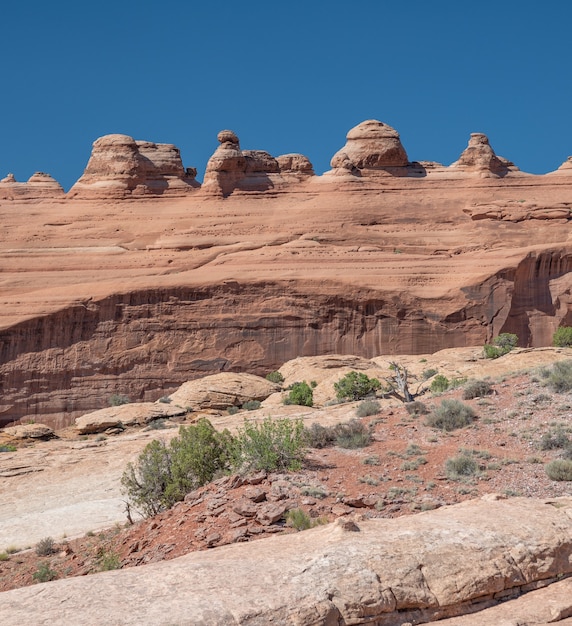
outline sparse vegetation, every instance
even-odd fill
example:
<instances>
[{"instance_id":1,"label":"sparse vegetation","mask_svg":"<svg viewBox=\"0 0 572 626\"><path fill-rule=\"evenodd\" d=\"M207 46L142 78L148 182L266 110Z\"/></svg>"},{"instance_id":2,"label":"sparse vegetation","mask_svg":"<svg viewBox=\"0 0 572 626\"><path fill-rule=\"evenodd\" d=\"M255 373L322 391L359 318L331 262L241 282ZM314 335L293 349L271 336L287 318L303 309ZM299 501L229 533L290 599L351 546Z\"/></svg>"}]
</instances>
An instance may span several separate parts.
<instances>
[{"instance_id":1,"label":"sparse vegetation","mask_svg":"<svg viewBox=\"0 0 572 626\"><path fill-rule=\"evenodd\" d=\"M337 435L335 427L325 427L317 423L313 423L308 427L304 428L304 438L306 445L312 448L320 449L334 445Z\"/></svg>"},{"instance_id":2,"label":"sparse vegetation","mask_svg":"<svg viewBox=\"0 0 572 626\"><path fill-rule=\"evenodd\" d=\"M119 569L121 568L121 561L118 554L115 552L102 550L97 558L98 566L99 571L107 571Z\"/></svg>"},{"instance_id":3,"label":"sparse vegetation","mask_svg":"<svg viewBox=\"0 0 572 626\"><path fill-rule=\"evenodd\" d=\"M301 509L291 509L286 515L286 524L298 531L302 531L321 525L326 524L328 521L322 518L312 519L306 512Z\"/></svg>"},{"instance_id":4,"label":"sparse vegetation","mask_svg":"<svg viewBox=\"0 0 572 626\"><path fill-rule=\"evenodd\" d=\"M572 390L572 360L566 360L564 361L556 362L548 371L546 379L547 384L557 393L564 393Z\"/></svg>"},{"instance_id":5,"label":"sparse vegetation","mask_svg":"<svg viewBox=\"0 0 572 626\"><path fill-rule=\"evenodd\" d=\"M485 344L484 349L484 357L493 359L498 358L506 354L518 345L518 337L516 334L506 333L502 333L493 340L493 344Z\"/></svg>"},{"instance_id":6,"label":"sparse vegetation","mask_svg":"<svg viewBox=\"0 0 572 626\"><path fill-rule=\"evenodd\" d=\"M294 383L289 389L289 393L283 403L287 405L296 405L312 407L313 405L313 389L306 381Z\"/></svg>"},{"instance_id":7,"label":"sparse vegetation","mask_svg":"<svg viewBox=\"0 0 572 626\"><path fill-rule=\"evenodd\" d=\"M457 480L475 475L479 470L478 464L472 457L462 453L461 455L447 459L445 466L445 470L447 477L451 480Z\"/></svg>"},{"instance_id":8,"label":"sparse vegetation","mask_svg":"<svg viewBox=\"0 0 572 626\"><path fill-rule=\"evenodd\" d=\"M128 404L132 401L126 395L118 394L114 394L109 398L109 402L110 406L118 406L126 404Z\"/></svg>"},{"instance_id":9,"label":"sparse vegetation","mask_svg":"<svg viewBox=\"0 0 572 626\"><path fill-rule=\"evenodd\" d=\"M443 375L439 374L431 381L430 389L432 393L441 393L447 390L449 387L450 382L448 378Z\"/></svg>"},{"instance_id":10,"label":"sparse vegetation","mask_svg":"<svg viewBox=\"0 0 572 626\"><path fill-rule=\"evenodd\" d=\"M353 419L345 423L339 424L336 428L337 433L336 442L337 446L347 449L355 449L368 446L371 442L371 435L368 428L363 423L356 419Z\"/></svg>"},{"instance_id":11,"label":"sparse vegetation","mask_svg":"<svg viewBox=\"0 0 572 626\"><path fill-rule=\"evenodd\" d=\"M336 392L337 399L341 401L354 401L362 399L373 394L380 389L381 385L380 381L375 378L369 378L366 374L353 371L347 374L333 385Z\"/></svg>"},{"instance_id":12,"label":"sparse vegetation","mask_svg":"<svg viewBox=\"0 0 572 626\"><path fill-rule=\"evenodd\" d=\"M14 452L17 450L16 446L9 444L3 444L1 445L0 446L0 452Z\"/></svg>"},{"instance_id":13,"label":"sparse vegetation","mask_svg":"<svg viewBox=\"0 0 572 626\"><path fill-rule=\"evenodd\" d=\"M10 558L8 553L4 551L5 552L0 552L0 562L4 561L8 561L9 559Z\"/></svg>"},{"instance_id":14,"label":"sparse vegetation","mask_svg":"<svg viewBox=\"0 0 572 626\"><path fill-rule=\"evenodd\" d=\"M365 400L360 403L356 409L356 413L357 417L361 418L378 414L381 409L380 403L376 400Z\"/></svg>"},{"instance_id":15,"label":"sparse vegetation","mask_svg":"<svg viewBox=\"0 0 572 626\"><path fill-rule=\"evenodd\" d=\"M172 402L171 398L167 395L160 397L159 400L160 403L169 404Z\"/></svg>"},{"instance_id":16,"label":"sparse vegetation","mask_svg":"<svg viewBox=\"0 0 572 626\"><path fill-rule=\"evenodd\" d=\"M273 371L266 375L266 379L269 381L280 385L284 383L284 376L278 371Z\"/></svg>"},{"instance_id":17,"label":"sparse vegetation","mask_svg":"<svg viewBox=\"0 0 572 626\"><path fill-rule=\"evenodd\" d=\"M416 400L405 404L405 407L409 415L413 417L417 417L419 416L428 414L429 410L423 402Z\"/></svg>"},{"instance_id":18,"label":"sparse vegetation","mask_svg":"<svg viewBox=\"0 0 572 626\"><path fill-rule=\"evenodd\" d=\"M572 327L562 326L557 329L553 336L552 342L554 346L559 347L568 347L572 346Z\"/></svg>"},{"instance_id":19,"label":"sparse vegetation","mask_svg":"<svg viewBox=\"0 0 572 626\"><path fill-rule=\"evenodd\" d=\"M58 576L56 571L51 569L49 563L45 562L40 564L39 565L37 571L33 573L32 577L35 581L40 583L47 582L57 579Z\"/></svg>"},{"instance_id":20,"label":"sparse vegetation","mask_svg":"<svg viewBox=\"0 0 572 626\"><path fill-rule=\"evenodd\" d=\"M468 400L476 398L481 398L492 393L493 389L491 383L485 380L473 380L466 384L463 390L463 400Z\"/></svg>"},{"instance_id":21,"label":"sparse vegetation","mask_svg":"<svg viewBox=\"0 0 572 626\"><path fill-rule=\"evenodd\" d=\"M422 376L423 380L427 380L438 374L438 370L433 368L428 368L422 372Z\"/></svg>"},{"instance_id":22,"label":"sparse vegetation","mask_svg":"<svg viewBox=\"0 0 572 626\"><path fill-rule=\"evenodd\" d=\"M572 442L562 426L556 426L558 427L552 428L542 435L540 443L540 449L543 450L563 449L572 446Z\"/></svg>"},{"instance_id":23,"label":"sparse vegetation","mask_svg":"<svg viewBox=\"0 0 572 626\"><path fill-rule=\"evenodd\" d=\"M234 415L238 413L240 409L236 406L232 405L227 407L227 411L229 415Z\"/></svg>"},{"instance_id":24,"label":"sparse vegetation","mask_svg":"<svg viewBox=\"0 0 572 626\"><path fill-rule=\"evenodd\" d=\"M431 427L437 428L446 431L450 431L470 425L475 418L475 414L472 408L455 399L446 399L442 401L440 406L436 407L426 419L426 424Z\"/></svg>"},{"instance_id":25,"label":"sparse vegetation","mask_svg":"<svg viewBox=\"0 0 572 626\"><path fill-rule=\"evenodd\" d=\"M251 400L244 402L242 405L242 409L250 411L259 409L261 405L261 402L257 400Z\"/></svg>"},{"instance_id":26,"label":"sparse vegetation","mask_svg":"<svg viewBox=\"0 0 572 626\"><path fill-rule=\"evenodd\" d=\"M35 547L35 551L38 556L48 556L52 555L55 551L55 543L52 537L46 537L39 541Z\"/></svg>"},{"instance_id":27,"label":"sparse vegetation","mask_svg":"<svg viewBox=\"0 0 572 626\"><path fill-rule=\"evenodd\" d=\"M572 460L564 459L556 459L547 464L545 468L546 473L551 480L556 481L572 481Z\"/></svg>"}]
</instances>

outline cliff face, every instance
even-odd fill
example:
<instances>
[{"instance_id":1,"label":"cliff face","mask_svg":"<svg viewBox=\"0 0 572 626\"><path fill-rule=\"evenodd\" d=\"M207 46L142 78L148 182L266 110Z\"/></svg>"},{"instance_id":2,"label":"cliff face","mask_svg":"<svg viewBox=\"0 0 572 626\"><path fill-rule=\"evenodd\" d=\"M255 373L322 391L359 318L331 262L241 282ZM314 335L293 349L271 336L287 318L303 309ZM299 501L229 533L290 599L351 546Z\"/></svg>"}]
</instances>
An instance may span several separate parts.
<instances>
[{"instance_id":1,"label":"cliff face","mask_svg":"<svg viewBox=\"0 0 572 626\"><path fill-rule=\"evenodd\" d=\"M291 358L336 352L370 357L391 353L423 354L444 348L483 344L502 332L515 332L523 346L547 345L559 324L572 324L572 246L567 239L572 210L572 168L562 166L556 175L526 175L495 154L485 136L476 133L458 162L449 168L428 162L409 163L396 130L371 120L349 131L347 144L332 160L333 171L316 177L307 158L295 153L275 158L262 150L242 150L233 131L219 133L220 146L210 160L202 189L182 164L177 148L115 135L98 140L85 173L71 192L29 202L27 198L0 201L3 229L0 235L1 289L0 304L0 424L31 418L62 425L81 413L103 407L114 393L125 393L135 400L154 400L188 379L225 370L245 370L263 375ZM35 184L48 184L56 194L56 182L40 177ZM20 184L8 179L2 189Z\"/></svg>"}]
</instances>

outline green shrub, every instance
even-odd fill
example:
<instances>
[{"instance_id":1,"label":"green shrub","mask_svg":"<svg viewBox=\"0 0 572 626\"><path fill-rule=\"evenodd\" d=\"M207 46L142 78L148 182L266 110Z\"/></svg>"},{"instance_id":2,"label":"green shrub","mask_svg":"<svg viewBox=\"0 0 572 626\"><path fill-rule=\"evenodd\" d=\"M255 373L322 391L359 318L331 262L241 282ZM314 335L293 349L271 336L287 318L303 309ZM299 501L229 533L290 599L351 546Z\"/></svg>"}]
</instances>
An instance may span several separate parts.
<instances>
[{"instance_id":1,"label":"green shrub","mask_svg":"<svg viewBox=\"0 0 572 626\"><path fill-rule=\"evenodd\" d=\"M572 443L570 439L562 427L551 429L548 432L544 433L541 439L540 446L541 450L563 449L569 447Z\"/></svg>"},{"instance_id":2,"label":"green shrub","mask_svg":"<svg viewBox=\"0 0 572 626\"><path fill-rule=\"evenodd\" d=\"M572 481L572 460L564 459L558 459L552 461L545 466L545 471L550 479L556 481Z\"/></svg>"},{"instance_id":3,"label":"green shrub","mask_svg":"<svg viewBox=\"0 0 572 626\"><path fill-rule=\"evenodd\" d=\"M281 385L284 381L284 376L278 371L273 371L266 375L266 379L271 382Z\"/></svg>"},{"instance_id":4,"label":"green shrub","mask_svg":"<svg viewBox=\"0 0 572 626\"><path fill-rule=\"evenodd\" d=\"M493 344L485 344L484 349L484 353L486 358L494 359L504 355L511 351L518 343L518 339L517 335L509 333L502 333L493 340Z\"/></svg>"},{"instance_id":5,"label":"green shrub","mask_svg":"<svg viewBox=\"0 0 572 626\"><path fill-rule=\"evenodd\" d=\"M166 421L164 418L160 418L150 422L147 428L150 430L161 430L166 428Z\"/></svg>"},{"instance_id":6,"label":"green shrub","mask_svg":"<svg viewBox=\"0 0 572 626\"><path fill-rule=\"evenodd\" d=\"M240 411L239 407L231 405L227 407L227 411L229 415L234 415Z\"/></svg>"},{"instance_id":7,"label":"green shrub","mask_svg":"<svg viewBox=\"0 0 572 626\"><path fill-rule=\"evenodd\" d=\"M325 427L317 423L312 423L309 427L304 428L303 435L306 445L311 448L319 449L331 446L333 446L337 437L337 433L335 427Z\"/></svg>"},{"instance_id":8,"label":"green shrub","mask_svg":"<svg viewBox=\"0 0 572 626\"><path fill-rule=\"evenodd\" d=\"M572 360L566 360L564 361L557 362L550 368L547 380L548 385L556 392L563 393L572 390Z\"/></svg>"},{"instance_id":9,"label":"green shrub","mask_svg":"<svg viewBox=\"0 0 572 626\"><path fill-rule=\"evenodd\" d=\"M435 377L431 383L430 388L431 392L436 393L441 393L445 391L449 388L449 380L443 375L440 374L435 376Z\"/></svg>"},{"instance_id":10,"label":"green shrub","mask_svg":"<svg viewBox=\"0 0 572 626\"><path fill-rule=\"evenodd\" d=\"M305 441L303 424L302 420L276 419L268 418L258 424L245 420L243 428L239 430L235 443L233 465L240 470L255 471L259 470L274 471L297 470L302 466L302 462L305 456Z\"/></svg>"},{"instance_id":11,"label":"green shrub","mask_svg":"<svg viewBox=\"0 0 572 626\"><path fill-rule=\"evenodd\" d=\"M52 555L55 551L55 543L52 537L46 537L39 541L35 548L35 551L38 556L48 556Z\"/></svg>"},{"instance_id":12,"label":"green shrub","mask_svg":"<svg viewBox=\"0 0 572 626\"><path fill-rule=\"evenodd\" d=\"M112 551L102 551L99 555L97 560L98 566L99 571L109 571L119 569L121 568L121 561L118 554Z\"/></svg>"},{"instance_id":13,"label":"green shrub","mask_svg":"<svg viewBox=\"0 0 572 626\"><path fill-rule=\"evenodd\" d=\"M39 565L37 571L33 573L32 577L35 581L40 582L46 582L51 581L57 579L57 572L51 569L48 563L44 562Z\"/></svg>"},{"instance_id":14,"label":"green shrub","mask_svg":"<svg viewBox=\"0 0 572 626\"><path fill-rule=\"evenodd\" d=\"M306 406L310 407L313 406L313 389L305 381L295 383L291 386L287 397L284 401L284 404Z\"/></svg>"},{"instance_id":15,"label":"green shrub","mask_svg":"<svg viewBox=\"0 0 572 626\"><path fill-rule=\"evenodd\" d=\"M360 403L356 409L356 415L361 418L378 414L381 409L381 404L376 400L365 400Z\"/></svg>"},{"instance_id":16,"label":"green shrub","mask_svg":"<svg viewBox=\"0 0 572 626\"><path fill-rule=\"evenodd\" d=\"M114 394L109 398L109 402L110 406L118 406L131 403L130 399L126 396L121 394Z\"/></svg>"},{"instance_id":17,"label":"green shrub","mask_svg":"<svg viewBox=\"0 0 572 626\"><path fill-rule=\"evenodd\" d=\"M463 399L466 400L483 397L487 395L492 393L493 389L491 384L487 381L483 380L474 380L467 383L463 391Z\"/></svg>"},{"instance_id":18,"label":"green shrub","mask_svg":"<svg viewBox=\"0 0 572 626\"><path fill-rule=\"evenodd\" d=\"M430 369L427 369L422 372L422 376L423 380L428 380L428 379L433 377L434 376L438 373L438 370L433 368L428 368Z\"/></svg>"},{"instance_id":19,"label":"green shrub","mask_svg":"<svg viewBox=\"0 0 572 626\"><path fill-rule=\"evenodd\" d=\"M447 431L450 431L470 425L475 418L475 414L472 408L455 399L446 399L441 402L441 405L435 408L427 418L426 423L428 426Z\"/></svg>"},{"instance_id":20,"label":"green shrub","mask_svg":"<svg viewBox=\"0 0 572 626\"><path fill-rule=\"evenodd\" d=\"M4 561L8 561L9 559L10 558L8 553L6 552L0 552L0 562Z\"/></svg>"},{"instance_id":21,"label":"green shrub","mask_svg":"<svg viewBox=\"0 0 572 626\"><path fill-rule=\"evenodd\" d=\"M158 402L166 404L170 404L172 402L171 398L167 395L165 396L161 396L163 397L159 398Z\"/></svg>"},{"instance_id":22,"label":"green shrub","mask_svg":"<svg viewBox=\"0 0 572 626\"><path fill-rule=\"evenodd\" d=\"M261 405L261 402L257 400L250 400L242 404L242 409L251 411L254 410L259 409Z\"/></svg>"},{"instance_id":23,"label":"green shrub","mask_svg":"<svg viewBox=\"0 0 572 626\"><path fill-rule=\"evenodd\" d=\"M314 520L306 513L301 509L291 509L286 515L286 524L298 531L306 530L327 523L327 520L320 518Z\"/></svg>"},{"instance_id":24,"label":"green shrub","mask_svg":"<svg viewBox=\"0 0 572 626\"><path fill-rule=\"evenodd\" d=\"M572 327L562 326L557 329L553 336L552 342L554 346L559 347L568 347L572 346Z\"/></svg>"},{"instance_id":25,"label":"green shrub","mask_svg":"<svg viewBox=\"0 0 572 626\"><path fill-rule=\"evenodd\" d=\"M1 445L0 446L0 452L14 452L17 450L16 446L9 444L3 444Z\"/></svg>"},{"instance_id":26,"label":"green shrub","mask_svg":"<svg viewBox=\"0 0 572 626\"><path fill-rule=\"evenodd\" d=\"M336 431L337 435L336 440L336 445L346 449L355 449L368 446L371 442L371 435L368 428L363 423L356 419L353 419L347 422L336 426Z\"/></svg>"},{"instance_id":27,"label":"green shrub","mask_svg":"<svg viewBox=\"0 0 572 626\"><path fill-rule=\"evenodd\" d=\"M170 507L176 502L182 500L187 493L213 479L216 474L225 470L230 466L231 451L233 438L228 432L218 433L206 418L202 418L194 425L180 428L178 437L172 439L169 447L162 441L154 440L145 447L135 463L129 463L121 479L123 490L131 504L145 516L150 517Z\"/></svg>"},{"instance_id":28,"label":"green shrub","mask_svg":"<svg viewBox=\"0 0 572 626\"><path fill-rule=\"evenodd\" d=\"M370 379L366 374L353 371L345 375L345 376L333 385L336 392L337 399L343 401L354 401L362 399L369 395L374 394L381 386L380 380L373 378Z\"/></svg>"},{"instance_id":29,"label":"green shrub","mask_svg":"<svg viewBox=\"0 0 572 626\"><path fill-rule=\"evenodd\" d=\"M478 464L472 457L462 454L461 455L447 459L445 466L445 471L448 478L452 480L458 480L462 478L474 475L478 472Z\"/></svg>"},{"instance_id":30,"label":"green shrub","mask_svg":"<svg viewBox=\"0 0 572 626\"><path fill-rule=\"evenodd\" d=\"M408 414L414 417L417 417L421 415L425 415L429 413L427 406L422 402L416 400L405 404L405 407Z\"/></svg>"}]
</instances>

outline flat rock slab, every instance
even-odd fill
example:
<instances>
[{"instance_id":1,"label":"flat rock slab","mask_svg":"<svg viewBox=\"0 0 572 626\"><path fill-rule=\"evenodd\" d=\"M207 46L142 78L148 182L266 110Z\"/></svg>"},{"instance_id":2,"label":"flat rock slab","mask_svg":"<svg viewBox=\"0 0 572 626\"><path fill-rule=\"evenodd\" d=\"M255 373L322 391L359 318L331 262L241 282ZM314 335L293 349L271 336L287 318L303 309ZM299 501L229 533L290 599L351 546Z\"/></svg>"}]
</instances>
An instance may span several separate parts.
<instances>
[{"instance_id":1,"label":"flat rock slab","mask_svg":"<svg viewBox=\"0 0 572 626\"><path fill-rule=\"evenodd\" d=\"M84 434L103 432L109 428L147 424L154 420L185 415L187 411L182 407L160 402L153 403L149 402L133 403L109 407L85 414L75 419L75 426L79 433Z\"/></svg>"},{"instance_id":2,"label":"flat rock slab","mask_svg":"<svg viewBox=\"0 0 572 626\"><path fill-rule=\"evenodd\" d=\"M521 498L495 500L490 497L415 515L409 518L357 521L357 527L339 522L292 535L285 535L247 544L226 546L151 565L40 584L0 594L0 623L7 626L26 624L122 625L161 624L225 626L233 624L260 626L271 623L305 625L374 623L379 626L400 626L405 623L422 623L474 611L476 606L487 607L510 592L529 589L532 583L572 573L572 497L546 502Z\"/></svg>"}]
</instances>

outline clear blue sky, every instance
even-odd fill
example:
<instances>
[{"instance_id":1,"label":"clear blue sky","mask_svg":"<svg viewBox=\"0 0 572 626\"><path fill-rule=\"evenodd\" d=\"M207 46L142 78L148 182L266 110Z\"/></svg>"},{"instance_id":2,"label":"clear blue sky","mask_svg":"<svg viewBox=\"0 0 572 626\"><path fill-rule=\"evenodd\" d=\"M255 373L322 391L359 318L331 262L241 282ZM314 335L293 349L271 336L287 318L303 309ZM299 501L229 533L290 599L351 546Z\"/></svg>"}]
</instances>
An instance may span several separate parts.
<instances>
[{"instance_id":1,"label":"clear blue sky","mask_svg":"<svg viewBox=\"0 0 572 626\"><path fill-rule=\"evenodd\" d=\"M4 3L1 12L0 57L3 61L0 106L0 178L12 171L18 180L26 180L36 170L49 172L68 189L84 170L94 139L109 133L124 133L139 139L177 144L186 166L197 166L201 180L208 159L217 146L216 133L227 127L238 133L243 149L264 149L275 155L293 151L308 155L319 174L328 169L331 156L343 145L348 129L365 119L376 118L397 128L411 160L433 160L448 164L457 159L472 132L486 132L496 152L530 173L544 173L558 167L572 152L572 73L571 56L572 1L492 0L471 1L297 0L225 0L196 2L192 0L100 0L96 2L23 0Z\"/></svg>"}]
</instances>

